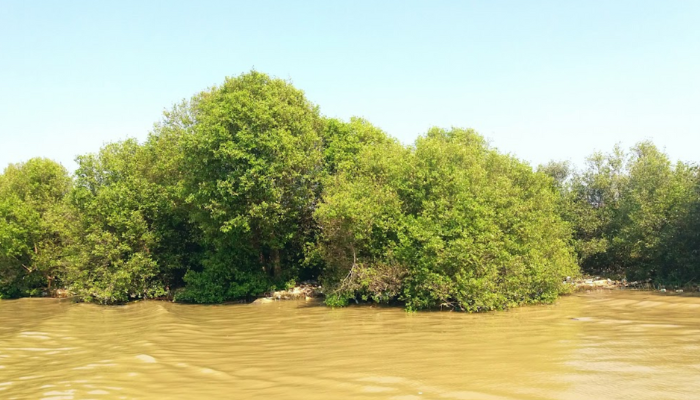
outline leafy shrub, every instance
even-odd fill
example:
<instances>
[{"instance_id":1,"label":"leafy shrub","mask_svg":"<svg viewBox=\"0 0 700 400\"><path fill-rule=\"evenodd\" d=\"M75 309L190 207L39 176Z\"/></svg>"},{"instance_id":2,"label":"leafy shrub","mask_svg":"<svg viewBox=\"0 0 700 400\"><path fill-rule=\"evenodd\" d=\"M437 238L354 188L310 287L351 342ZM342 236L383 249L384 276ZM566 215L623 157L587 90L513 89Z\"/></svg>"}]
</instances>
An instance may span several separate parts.
<instances>
[{"instance_id":1,"label":"leafy shrub","mask_svg":"<svg viewBox=\"0 0 700 400\"><path fill-rule=\"evenodd\" d=\"M528 303L552 300L567 289L562 282L566 276L575 275L577 271L569 241L570 232L556 210L559 197L548 178L509 156L502 155L487 146L482 138L472 131L456 129L449 131L433 129L410 149L394 142L364 147L356 158L339 165L337 174L326 179L321 203L316 212L322 231L320 252L326 261L325 279L332 288L330 303L343 304L348 299L358 297L382 301L393 299L403 300L409 310L445 306L470 311L487 311ZM387 266L401 266L400 273L387 274ZM389 286L383 278L394 275Z\"/></svg>"}]
</instances>

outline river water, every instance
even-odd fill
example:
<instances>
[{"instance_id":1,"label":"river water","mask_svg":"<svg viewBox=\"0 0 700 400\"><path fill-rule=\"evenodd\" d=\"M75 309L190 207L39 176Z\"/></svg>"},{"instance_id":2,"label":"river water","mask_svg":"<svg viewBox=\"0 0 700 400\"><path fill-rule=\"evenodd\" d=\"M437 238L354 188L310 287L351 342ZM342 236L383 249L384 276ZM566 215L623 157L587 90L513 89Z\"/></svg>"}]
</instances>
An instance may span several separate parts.
<instances>
[{"instance_id":1,"label":"river water","mask_svg":"<svg viewBox=\"0 0 700 400\"><path fill-rule=\"evenodd\" d=\"M700 298L644 292L614 291L567 296L553 305L525 307L503 312L472 315L455 312L424 312L411 314L396 308L360 306L332 310L314 302L284 301L260 305L197 306L148 301L113 308L51 299L26 299L0 302L0 399L389 399L398 400L441 399L700 399Z\"/></svg>"}]
</instances>

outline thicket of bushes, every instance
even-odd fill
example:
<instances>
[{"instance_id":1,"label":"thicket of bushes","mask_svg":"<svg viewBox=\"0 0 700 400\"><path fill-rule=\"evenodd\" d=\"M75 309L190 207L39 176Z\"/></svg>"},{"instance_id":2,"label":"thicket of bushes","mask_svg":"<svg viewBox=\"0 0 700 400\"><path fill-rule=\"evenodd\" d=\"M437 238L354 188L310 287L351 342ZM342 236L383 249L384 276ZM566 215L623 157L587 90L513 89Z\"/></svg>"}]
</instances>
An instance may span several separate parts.
<instances>
[{"instance_id":1,"label":"thicket of bushes","mask_svg":"<svg viewBox=\"0 0 700 400\"><path fill-rule=\"evenodd\" d=\"M641 142L627 153L618 147L608 154L597 153L588 158L586 169L574 172L566 163L551 163L539 169L553 177L562 195L560 211L573 228L573 241L582 270L589 273L635 280L650 280L657 283L678 286L700 284L700 175L696 165L680 162L672 164L667 155L648 142Z\"/></svg>"},{"instance_id":2,"label":"thicket of bushes","mask_svg":"<svg viewBox=\"0 0 700 400\"><path fill-rule=\"evenodd\" d=\"M176 301L211 303L252 296L294 280L317 279L323 282L329 305L342 305L353 299L402 302L409 309L449 307L470 311L501 309L527 303L551 301L567 289L563 279L579 274L579 262L585 271L625 274L634 279L650 278L683 284L698 277L700 198L697 169L685 164L671 166L666 156L646 142L639 145L628 155L618 150L609 155L593 155L586 170L572 173L565 163L553 163L534 171L530 166L487 145L473 130L434 128L407 147L362 119L341 121L324 117L303 93L286 82L254 71L225 81L168 111L144 144L131 140L106 145L98 153L77 157L79 167L73 176L57 163L42 158L8 166L0 177L0 298L34 296L63 287L85 301L116 303L175 294Z\"/></svg>"}]
</instances>

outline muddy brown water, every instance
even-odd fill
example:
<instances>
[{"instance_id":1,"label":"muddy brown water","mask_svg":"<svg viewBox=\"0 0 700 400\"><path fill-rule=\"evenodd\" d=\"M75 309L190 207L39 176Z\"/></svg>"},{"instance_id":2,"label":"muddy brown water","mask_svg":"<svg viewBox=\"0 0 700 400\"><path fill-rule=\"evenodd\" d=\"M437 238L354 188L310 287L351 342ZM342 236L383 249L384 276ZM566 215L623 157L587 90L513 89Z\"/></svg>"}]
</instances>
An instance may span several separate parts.
<instances>
[{"instance_id":1,"label":"muddy brown water","mask_svg":"<svg viewBox=\"0 0 700 400\"><path fill-rule=\"evenodd\" d=\"M330 309L313 302L284 301L260 305L193 306L151 301L112 308L50 299L26 299L0 302L0 399L387 399L398 400L441 399L700 399L700 298L644 292L614 291L567 296L553 305L525 307L504 312L472 315L454 312L426 312L411 314L395 308L361 307Z\"/></svg>"}]
</instances>

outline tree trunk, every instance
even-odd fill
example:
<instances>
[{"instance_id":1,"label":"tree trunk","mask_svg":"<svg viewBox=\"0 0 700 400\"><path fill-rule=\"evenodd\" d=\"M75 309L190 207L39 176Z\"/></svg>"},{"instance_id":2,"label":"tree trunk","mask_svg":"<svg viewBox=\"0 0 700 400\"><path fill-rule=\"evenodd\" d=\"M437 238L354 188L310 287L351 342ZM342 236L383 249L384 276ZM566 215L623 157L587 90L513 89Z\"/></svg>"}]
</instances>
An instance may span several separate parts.
<instances>
[{"instance_id":1,"label":"tree trunk","mask_svg":"<svg viewBox=\"0 0 700 400\"><path fill-rule=\"evenodd\" d=\"M281 268L280 253L279 249L273 249L272 252L271 257L273 265L273 274L274 278L278 278L280 277L282 272Z\"/></svg>"}]
</instances>

